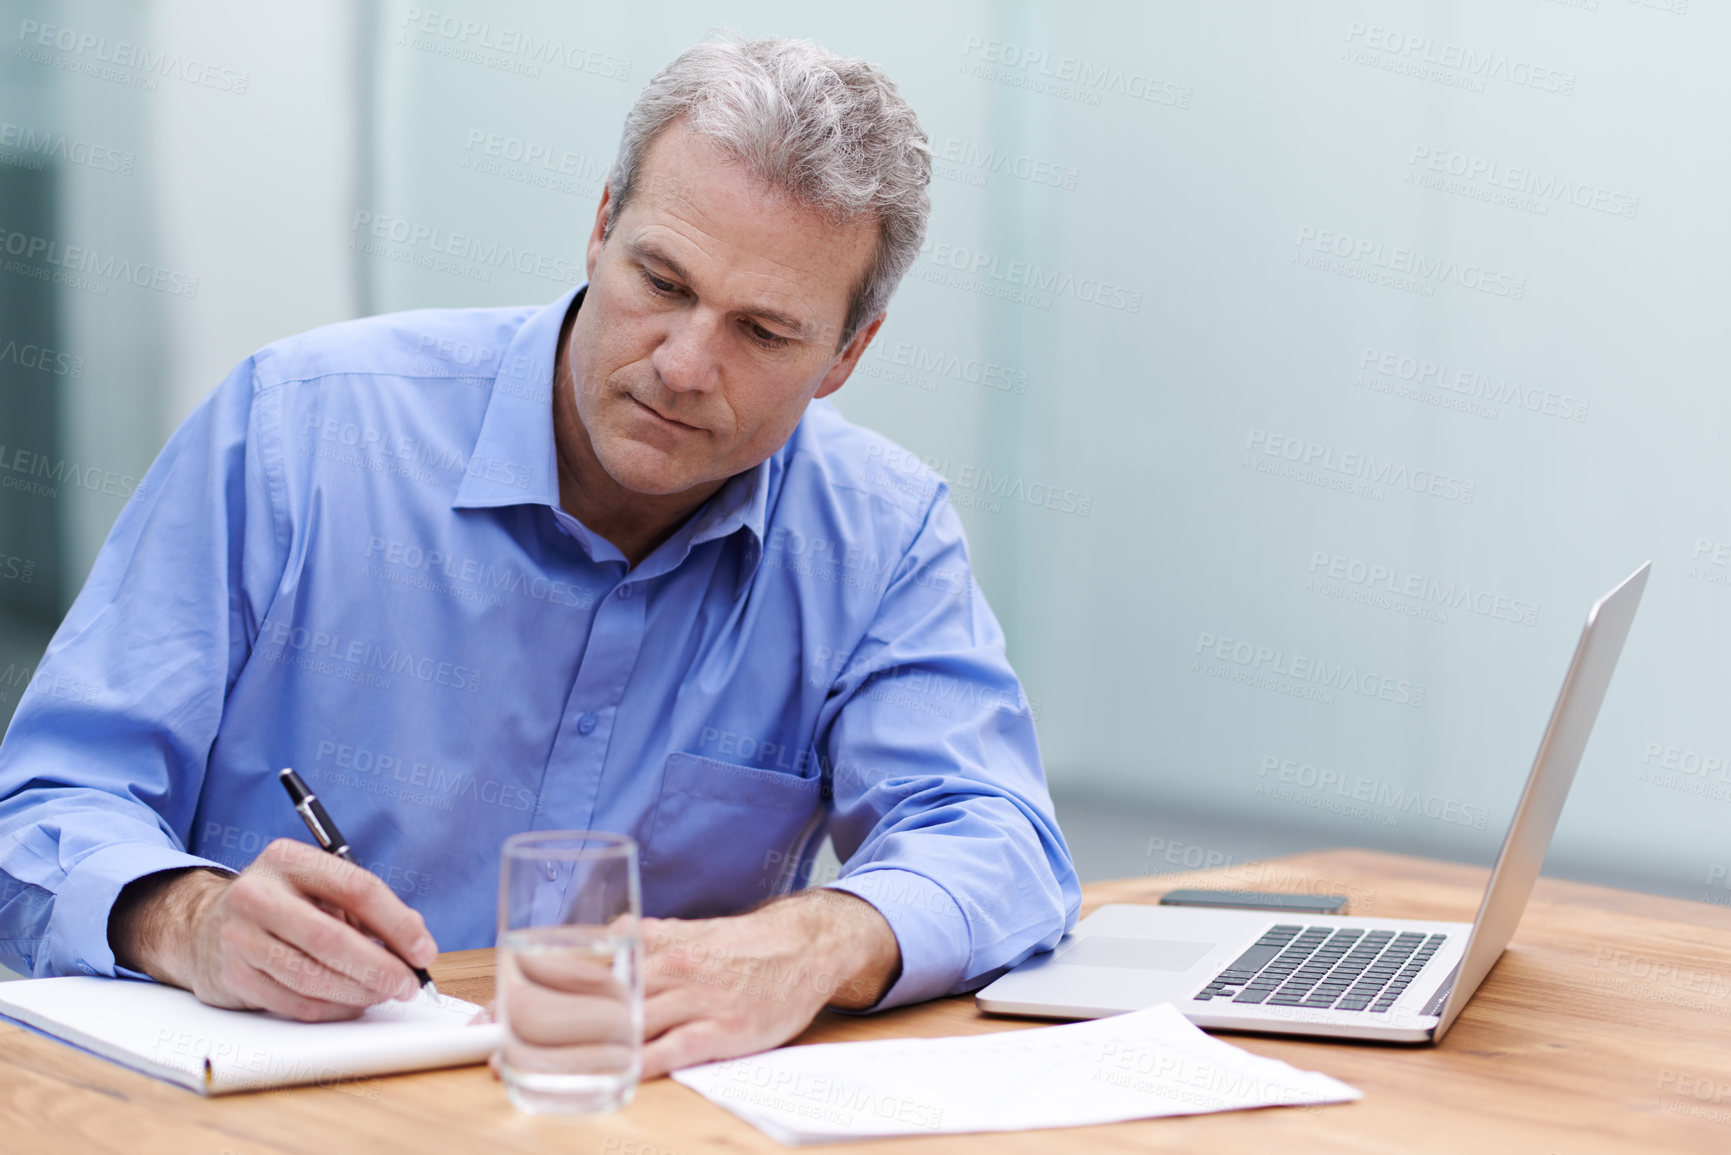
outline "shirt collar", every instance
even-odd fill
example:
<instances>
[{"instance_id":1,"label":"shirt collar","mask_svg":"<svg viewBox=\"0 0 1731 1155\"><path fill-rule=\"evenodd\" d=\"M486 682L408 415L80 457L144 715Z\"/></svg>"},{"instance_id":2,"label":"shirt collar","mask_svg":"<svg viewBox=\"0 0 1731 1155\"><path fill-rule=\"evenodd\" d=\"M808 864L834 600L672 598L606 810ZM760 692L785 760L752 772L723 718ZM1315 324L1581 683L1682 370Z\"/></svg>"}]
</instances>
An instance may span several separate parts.
<instances>
[{"instance_id":1,"label":"shirt collar","mask_svg":"<svg viewBox=\"0 0 1731 1155\"><path fill-rule=\"evenodd\" d=\"M651 563L660 562L665 571L680 564L693 548L706 542L741 534L742 546L735 596L740 596L761 559L766 529L769 491L782 450L752 469L733 476L658 549L640 567L645 577L656 576Z\"/></svg>"},{"instance_id":2,"label":"shirt collar","mask_svg":"<svg viewBox=\"0 0 1731 1155\"><path fill-rule=\"evenodd\" d=\"M586 284L570 290L531 317L516 333L501 359L489 397L486 412L463 479L453 502L453 508L486 508L538 503L557 509L558 482L552 418L552 388L559 333L571 302L586 289Z\"/></svg>"},{"instance_id":3,"label":"shirt collar","mask_svg":"<svg viewBox=\"0 0 1731 1155\"><path fill-rule=\"evenodd\" d=\"M542 504L561 514L552 415L552 393L558 341L566 313L587 289L587 283L571 289L531 317L518 331L501 359L480 430L452 508L492 508L523 504ZM762 559L770 492L783 449L757 466L732 477L638 568L645 579L676 568L695 546L745 530L745 545L736 595ZM572 518L570 522L583 532L575 535L594 560L623 560L617 549Z\"/></svg>"}]
</instances>

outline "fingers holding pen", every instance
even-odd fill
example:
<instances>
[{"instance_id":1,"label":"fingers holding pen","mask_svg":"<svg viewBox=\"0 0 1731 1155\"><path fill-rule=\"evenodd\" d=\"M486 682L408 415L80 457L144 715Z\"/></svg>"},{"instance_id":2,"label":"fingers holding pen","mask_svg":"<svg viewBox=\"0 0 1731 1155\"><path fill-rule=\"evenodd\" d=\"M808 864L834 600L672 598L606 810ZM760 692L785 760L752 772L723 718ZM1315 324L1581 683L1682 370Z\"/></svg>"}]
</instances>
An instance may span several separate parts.
<instances>
[{"instance_id":1,"label":"fingers holding pen","mask_svg":"<svg viewBox=\"0 0 1731 1155\"><path fill-rule=\"evenodd\" d=\"M381 941L386 948L410 966L427 967L437 958L438 950L421 914L404 903L377 875L354 863L292 839L278 839L269 845L258 861L268 860L281 877L308 899Z\"/></svg>"},{"instance_id":2,"label":"fingers holding pen","mask_svg":"<svg viewBox=\"0 0 1731 1155\"><path fill-rule=\"evenodd\" d=\"M420 918L370 872L309 845L285 839L273 842L246 870L229 882L203 907L197 925L199 971L191 987L201 998L216 1005L258 1007L307 1021L354 1017L367 1007L394 998L412 998L419 986L409 965L394 950L422 966L438 953Z\"/></svg>"},{"instance_id":3,"label":"fingers holding pen","mask_svg":"<svg viewBox=\"0 0 1731 1155\"><path fill-rule=\"evenodd\" d=\"M421 916L406 905L375 875L355 865L348 855L348 845L325 808L292 768L283 768L277 776L324 855L316 854L303 844L280 839L267 848L295 870L295 881L309 896L333 903L412 967L423 969L435 960L438 950Z\"/></svg>"},{"instance_id":4,"label":"fingers holding pen","mask_svg":"<svg viewBox=\"0 0 1731 1155\"><path fill-rule=\"evenodd\" d=\"M291 990L319 999L364 1007L387 999L412 997L416 984L407 965L351 925L320 908L287 876L249 869L233 882L222 900L227 921L222 929L223 946Z\"/></svg>"}]
</instances>

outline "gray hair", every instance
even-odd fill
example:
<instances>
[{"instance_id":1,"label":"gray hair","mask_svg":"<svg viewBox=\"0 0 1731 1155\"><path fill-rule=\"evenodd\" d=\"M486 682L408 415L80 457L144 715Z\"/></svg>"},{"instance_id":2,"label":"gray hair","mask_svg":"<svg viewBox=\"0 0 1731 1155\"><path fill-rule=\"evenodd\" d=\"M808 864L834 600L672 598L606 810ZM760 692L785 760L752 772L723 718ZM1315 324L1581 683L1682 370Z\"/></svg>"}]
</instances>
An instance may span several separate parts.
<instances>
[{"instance_id":1,"label":"gray hair","mask_svg":"<svg viewBox=\"0 0 1731 1155\"><path fill-rule=\"evenodd\" d=\"M845 346L866 322L881 313L922 246L930 209L931 148L919 121L887 76L867 61L839 56L809 41L780 38L747 40L728 35L698 43L685 51L649 82L626 117L620 149L607 181L614 209L604 227L604 239L636 190L640 161L657 133L682 117L694 132L717 145L757 179L844 224L869 216L880 225L875 252L862 281L854 288L838 348Z\"/></svg>"}]
</instances>

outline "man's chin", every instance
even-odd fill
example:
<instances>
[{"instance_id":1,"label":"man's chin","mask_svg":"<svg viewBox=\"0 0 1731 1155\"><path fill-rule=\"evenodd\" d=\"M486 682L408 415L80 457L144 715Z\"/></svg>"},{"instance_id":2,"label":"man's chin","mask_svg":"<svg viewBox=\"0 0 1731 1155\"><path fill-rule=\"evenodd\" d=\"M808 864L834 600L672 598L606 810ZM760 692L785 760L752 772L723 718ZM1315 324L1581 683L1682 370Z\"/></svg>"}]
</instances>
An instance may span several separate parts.
<instances>
[{"instance_id":1,"label":"man's chin","mask_svg":"<svg viewBox=\"0 0 1731 1155\"><path fill-rule=\"evenodd\" d=\"M648 496L674 496L702 484L702 478L687 466L672 460L665 453L639 443L629 443L598 455L601 465L613 481L623 489Z\"/></svg>"}]
</instances>

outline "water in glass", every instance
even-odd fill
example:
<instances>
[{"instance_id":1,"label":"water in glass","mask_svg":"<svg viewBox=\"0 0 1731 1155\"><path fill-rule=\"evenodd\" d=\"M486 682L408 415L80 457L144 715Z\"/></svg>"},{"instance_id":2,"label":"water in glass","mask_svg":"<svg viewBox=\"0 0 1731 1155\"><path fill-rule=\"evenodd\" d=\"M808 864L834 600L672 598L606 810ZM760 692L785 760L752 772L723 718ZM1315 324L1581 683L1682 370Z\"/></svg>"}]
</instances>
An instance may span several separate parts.
<instances>
[{"instance_id":1,"label":"water in glass","mask_svg":"<svg viewBox=\"0 0 1731 1155\"><path fill-rule=\"evenodd\" d=\"M507 1031L503 1051L503 1080L513 1102L524 1111L538 1113L592 1113L616 1110L630 1103L640 1074L642 1033L640 983L640 945L636 935L620 935L607 926L557 925L516 929L502 936L498 954L497 1014Z\"/></svg>"}]
</instances>

